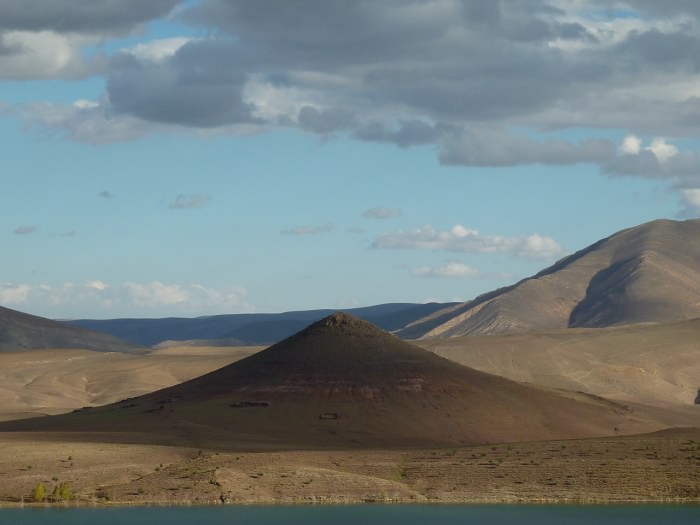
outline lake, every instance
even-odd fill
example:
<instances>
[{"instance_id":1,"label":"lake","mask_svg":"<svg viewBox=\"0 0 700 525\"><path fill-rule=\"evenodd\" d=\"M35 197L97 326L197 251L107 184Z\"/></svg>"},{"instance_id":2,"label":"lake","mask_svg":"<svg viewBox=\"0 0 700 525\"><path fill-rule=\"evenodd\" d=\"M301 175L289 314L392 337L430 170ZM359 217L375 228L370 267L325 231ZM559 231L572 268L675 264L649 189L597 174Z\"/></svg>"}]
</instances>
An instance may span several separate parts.
<instances>
[{"instance_id":1,"label":"lake","mask_svg":"<svg viewBox=\"0 0 700 525\"><path fill-rule=\"evenodd\" d=\"M208 507L140 507L118 508L62 508L0 509L0 521L1 525L69 524L132 525L160 523L170 525L190 524L205 525L373 525L458 525L628 525L696 525L700 523L700 505L478 505L359 505L335 506L230 506Z\"/></svg>"}]
</instances>

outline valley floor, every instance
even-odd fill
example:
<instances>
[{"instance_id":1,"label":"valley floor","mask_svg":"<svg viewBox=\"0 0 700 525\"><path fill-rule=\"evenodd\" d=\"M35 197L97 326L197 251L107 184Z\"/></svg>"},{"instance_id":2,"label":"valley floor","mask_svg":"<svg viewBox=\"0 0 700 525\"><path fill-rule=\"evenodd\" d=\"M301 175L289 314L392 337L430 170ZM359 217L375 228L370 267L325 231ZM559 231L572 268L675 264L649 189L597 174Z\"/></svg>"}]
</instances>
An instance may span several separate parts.
<instances>
[{"instance_id":1,"label":"valley floor","mask_svg":"<svg viewBox=\"0 0 700 525\"><path fill-rule=\"evenodd\" d=\"M50 495L56 483L67 482L76 496L71 504L86 505L206 504L408 502L588 502L700 501L700 429L676 429L648 435L444 449L416 450L233 452L138 444L100 443L98 437L0 433L0 506L32 505L31 492L41 481Z\"/></svg>"}]
</instances>

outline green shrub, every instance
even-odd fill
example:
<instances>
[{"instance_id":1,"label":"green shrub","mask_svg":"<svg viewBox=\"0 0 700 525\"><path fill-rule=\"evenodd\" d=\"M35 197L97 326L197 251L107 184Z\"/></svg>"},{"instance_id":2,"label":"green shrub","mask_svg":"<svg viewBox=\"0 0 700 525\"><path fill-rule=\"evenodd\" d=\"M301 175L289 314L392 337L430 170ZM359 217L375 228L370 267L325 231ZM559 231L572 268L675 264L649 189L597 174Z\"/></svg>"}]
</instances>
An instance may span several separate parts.
<instances>
[{"instance_id":1,"label":"green shrub","mask_svg":"<svg viewBox=\"0 0 700 525\"><path fill-rule=\"evenodd\" d=\"M62 501L70 501L73 497L72 491L69 484L67 482L63 482L56 485L54 488L52 495L53 501L57 502Z\"/></svg>"},{"instance_id":2,"label":"green shrub","mask_svg":"<svg viewBox=\"0 0 700 525\"><path fill-rule=\"evenodd\" d=\"M46 489L44 483L39 482L33 490L31 495L33 500L39 502L44 500L46 496Z\"/></svg>"}]
</instances>

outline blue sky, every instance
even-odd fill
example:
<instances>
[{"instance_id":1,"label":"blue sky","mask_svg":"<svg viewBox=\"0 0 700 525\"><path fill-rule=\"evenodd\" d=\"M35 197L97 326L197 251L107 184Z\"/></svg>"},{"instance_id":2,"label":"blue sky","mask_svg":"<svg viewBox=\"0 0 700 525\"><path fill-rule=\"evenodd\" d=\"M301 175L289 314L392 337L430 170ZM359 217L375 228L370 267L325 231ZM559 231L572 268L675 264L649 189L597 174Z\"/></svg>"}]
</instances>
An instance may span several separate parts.
<instances>
[{"instance_id":1,"label":"blue sky","mask_svg":"<svg viewBox=\"0 0 700 525\"><path fill-rule=\"evenodd\" d=\"M700 5L681 1L653 1L476 0L370 1L179 0L108 0L89 6L77 0L34 1L31 8L18 0L0 4L0 136L2 140L0 305L54 318L149 317L360 306L380 303L466 300L533 274L562 257L615 232L656 218L695 218L700 210L700 158L697 135L700 118Z\"/></svg>"}]
</instances>

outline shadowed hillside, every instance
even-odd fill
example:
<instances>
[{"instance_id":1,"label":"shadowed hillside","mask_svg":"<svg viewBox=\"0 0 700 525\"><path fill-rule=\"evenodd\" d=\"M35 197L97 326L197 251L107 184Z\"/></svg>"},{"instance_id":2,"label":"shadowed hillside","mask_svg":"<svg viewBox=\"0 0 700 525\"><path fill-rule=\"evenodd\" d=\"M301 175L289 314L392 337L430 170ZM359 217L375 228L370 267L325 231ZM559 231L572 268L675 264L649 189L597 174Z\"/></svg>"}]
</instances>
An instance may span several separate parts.
<instances>
[{"instance_id":1,"label":"shadowed hillside","mask_svg":"<svg viewBox=\"0 0 700 525\"><path fill-rule=\"evenodd\" d=\"M625 406L588 395L558 395L467 368L402 341L361 320L345 314L334 314L264 351L193 380L151 394L110 405L60 416L2 423L0 430L25 430L107 432L114 440L144 439L161 443L199 443L237 449L432 446L568 438L638 432L661 427Z\"/></svg>"},{"instance_id":2,"label":"shadowed hillside","mask_svg":"<svg viewBox=\"0 0 700 525\"><path fill-rule=\"evenodd\" d=\"M69 325L2 307L0 307L0 351L29 349L64 348L127 352L144 351L134 345L107 334Z\"/></svg>"},{"instance_id":3,"label":"shadowed hillside","mask_svg":"<svg viewBox=\"0 0 700 525\"><path fill-rule=\"evenodd\" d=\"M574 327L602 327L645 322L663 323L700 317L700 219L684 221L658 220L619 232L561 260L533 277L525 279L514 285L485 294L469 302L443 309L410 324L398 332L401 337L411 339L499 333L520 333L538 330Z\"/></svg>"}]
</instances>

